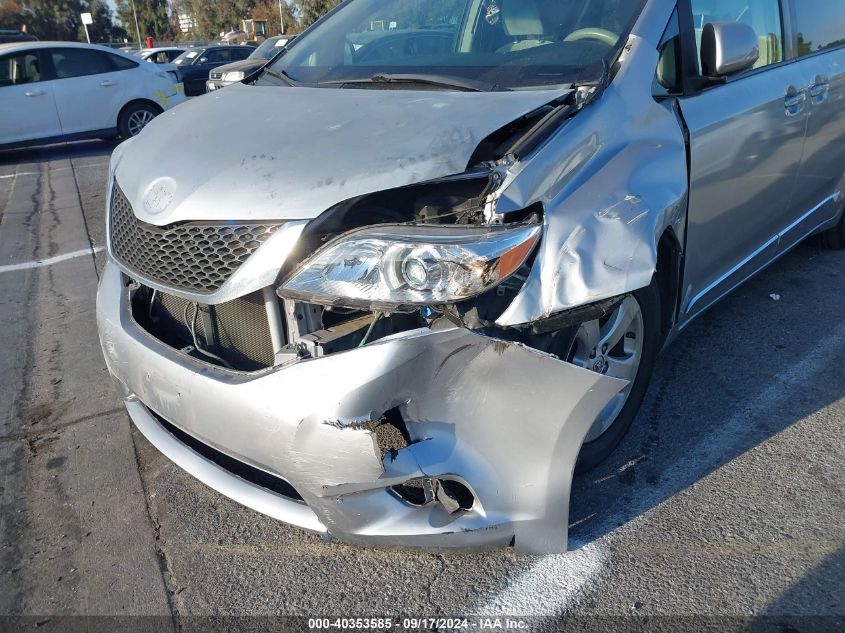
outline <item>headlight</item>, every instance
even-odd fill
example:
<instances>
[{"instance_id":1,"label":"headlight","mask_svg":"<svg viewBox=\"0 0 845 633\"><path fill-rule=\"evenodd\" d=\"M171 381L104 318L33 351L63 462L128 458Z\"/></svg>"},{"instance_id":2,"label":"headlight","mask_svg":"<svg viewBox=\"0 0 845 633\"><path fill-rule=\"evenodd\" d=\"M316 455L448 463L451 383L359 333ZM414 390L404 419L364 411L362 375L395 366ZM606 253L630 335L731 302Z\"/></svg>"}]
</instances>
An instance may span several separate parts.
<instances>
[{"instance_id":1,"label":"headlight","mask_svg":"<svg viewBox=\"0 0 845 633\"><path fill-rule=\"evenodd\" d=\"M231 71L225 73L222 78L223 81L230 82L237 82L243 80L246 74L242 71Z\"/></svg>"},{"instance_id":2,"label":"headlight","mask_svg":"<svg viewBox=\"0 0 845 633\"><path fill-rule=\"evenodd\" d=\"M540 237L541 226L533 224L514 227L481 227L413 225L385 225L352 231L334 240L299 265L277 291L280 296L324 305L376 309L396 309L405 306L442 305L475 297L496 286L518 269L525 261Z\"/></svg>"}]
</instances>

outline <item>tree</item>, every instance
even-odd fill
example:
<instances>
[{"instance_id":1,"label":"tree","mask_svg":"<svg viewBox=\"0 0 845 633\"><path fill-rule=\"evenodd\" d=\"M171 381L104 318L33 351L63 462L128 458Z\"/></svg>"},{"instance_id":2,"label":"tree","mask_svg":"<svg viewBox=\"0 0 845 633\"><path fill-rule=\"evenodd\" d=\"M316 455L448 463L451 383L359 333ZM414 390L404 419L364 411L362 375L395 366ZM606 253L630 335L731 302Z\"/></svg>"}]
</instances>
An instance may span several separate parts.
<instances>
[{"instance_id":1,"label":"tree","mask_svg":"<svg viewBox=\"0 0 845 633\"><path fill-rule=\"evenodd\" d=\"M112 12L104 0L0 0L0 27L19 29L25 25L28 32L43 40L74 41L86 41L81 20L81 12L91 12L95 24L88 26L92 41L109 41L118 38L123 32L114 22Z\"/></svg>"},{"instance_id":2,"label":"tree","mask_svg":"<svg viewBox=\"0 0 845 633\"><path fill-rule=\"evenodd\" d=\"M340 0L299 0L300 16L300 26L303 30L309 26L339 3Z\"/></svg>"},{"instance_id":3,"label":"tree","mask_svg":"<svg viewBox=\"0 0 845 633\"><path fill-rule=\"evenodd\" d=\"M137 38L135 26L135 12L137 12L138 27L140 31L140 37L144 40L147 36L151 36L155 39L169 39L172 35L167 0L134 0L134 13L133 9L133 0L117 0L117 14L133 40Z\"/></svg>"},{"instance_id":4,"label":"tree","mask_svg":"<svg viewBox=\"0 0 845 633\"><path fill-rule=\"evenodd\" d=\"M81 25L81 13L88 10L88 2L84 3L80 0L20 0L22 11L22 19L26 22L28 32L43 40L75 41L79 39L79 29Z\"/></svg>"},{"instance_id":5,"label":"tree","mask_svg":"<svg viewBox=\"0 0 845 633\"><path fill-rule=\"evenodd\" d=\"M7 29L20 30L23 25L23 9L18 0L0 0L0 28Z\"/></svg>"},{"instance_id":6,"label":"tree","mask_svg":"<svg viewBox=\"0 0 845 633\"><path fill-rule=\"evenodd\" d=\"M255 0L188 0L187 4L190 12L197 24L196 30L199 37L207 39L216 39L220 33L234 29L239 28L241 20L248 17L255 4Z\"/></svg>"},{"instance_id":7,"label":"tree","mask_svg":"<svg viewBox=\"0 0 845 633\"><path fill-rule=\"evenodd\" d=\"M115 23L114 16L111 9L105 0L91 0L89 8L89 12L92 14L93 24L88 26L88 33L92 42L118 42L127 37L127 31L121 26ZM78 37L82 42L85 38L85 33L83 28L81 28Z\"/></svg>"},{"instance_id":8,"label":"tree","mask_svg":"<svg viewBox=\"0 0 845 633\"><path fill-rule=\"evenodd\" d=\"M261 20L267 20L268 24L268 36L275 36L280 34L280 19L279 4L278 0L258 0L250 15L251 18ZM281 5L285 33L289 34L298 32L298 21L293 8L288 4L286 0L282 0Z\"/></svg>"}]
</instances>

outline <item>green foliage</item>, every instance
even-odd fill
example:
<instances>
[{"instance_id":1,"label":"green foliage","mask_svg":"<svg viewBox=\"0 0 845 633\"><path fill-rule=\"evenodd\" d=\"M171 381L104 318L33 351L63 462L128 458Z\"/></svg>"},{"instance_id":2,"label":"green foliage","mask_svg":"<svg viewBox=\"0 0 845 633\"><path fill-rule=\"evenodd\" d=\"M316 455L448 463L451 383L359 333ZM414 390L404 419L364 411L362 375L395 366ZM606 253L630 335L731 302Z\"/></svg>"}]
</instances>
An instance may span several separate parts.
<instances>
[{"instance_id":1,"label":"green foliage","mask_svg":"<svg viewBox=\"0 0 845 633\"><path fill-rule=\"evenodd\" d=\"M81 20L81 12L91 12L95 23L88 27L92 42L113 40L122 37L124 32L120 26L116 25L111 10L104 0L0 0L0 24L5 28L19 29L25 24L28 32L43 40L76 41L86 41Z\"/></svg>"},{"instance_id":2,"label":"green foliage","mask_svg":"<svg viewBox=\"0 0 845 633\"><path fill-rule=\"evenodd\" d=\"M255 0L187 0L188 10L197 21L196 34L199 38L210 39L216 39L220 33L239 28L241 20L248 17L255 4Z\"/></svg>"},{"instance_id":3,"label":"green foliage","mask_svg":"<svg viewBox=\"0 0 845 633\"><path fill-rule=\"evenodd\" d=\"M155 40L168 39L174 35L171 31L170 19L167 0L116 0L118 16L128 32L131 40L137 40L135 16L136 11L138 28L142 42L151 35ZM133 13L133 1L135 10Z\"/></svg>"},{"instance_id":4,"label":"green foliage","mask_svg":"<svg viewBox=\"0 0 845 633\"><path fill-rule=\"evenodd\" d=\"M300 28L303 30L309 26L319 18L339 3L340 0L299 0L297 2L300 12Z\"/></svg>"}]
</instances>

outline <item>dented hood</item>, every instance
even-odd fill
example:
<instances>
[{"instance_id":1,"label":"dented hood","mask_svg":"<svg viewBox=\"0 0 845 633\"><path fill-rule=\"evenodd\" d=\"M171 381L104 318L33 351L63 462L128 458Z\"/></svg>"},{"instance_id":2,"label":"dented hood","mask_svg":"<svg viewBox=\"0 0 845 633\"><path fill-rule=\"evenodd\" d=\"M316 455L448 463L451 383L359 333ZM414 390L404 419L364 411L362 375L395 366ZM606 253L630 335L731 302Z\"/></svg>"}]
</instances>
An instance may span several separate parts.
<instances>
[{"instance_id":1,"label":"dented hood","mask_svg":"<svg viewBox=\"0 0 845 633\"><path fill-rule=\"evenodd\" d=\"M485 93L440 91L263 87L236 84L185 103L156 118L139 136L119 146L113 159L118 183L140 219L158 226L186 220L310 219L339 202L352 197L463 172L479 142L494 131L562 94L560 90Z\"/></svg>"}]
</instances>

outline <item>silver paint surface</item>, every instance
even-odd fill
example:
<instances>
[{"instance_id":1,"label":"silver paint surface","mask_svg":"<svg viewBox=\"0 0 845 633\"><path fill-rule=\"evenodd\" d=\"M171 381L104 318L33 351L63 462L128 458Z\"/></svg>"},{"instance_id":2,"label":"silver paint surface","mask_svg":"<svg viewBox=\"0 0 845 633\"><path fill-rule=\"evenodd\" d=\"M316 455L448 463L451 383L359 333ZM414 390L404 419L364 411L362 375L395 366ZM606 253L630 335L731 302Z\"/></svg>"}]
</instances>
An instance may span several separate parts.
<instances>
[{"instance_id":1,"label":"silver paint surface","mask_svg":"<svg viewBox=\"0 0 845 633\"><path fill-rule=\"evenodd\" d=\"M600 97L590 103L522 164L518 174L502 193L497 210L503 212L519 209L538 201L545 205L545 232L538 258L522 291L497 322L501 325L528 323L563 310L636 290L649 284L657 264L657 244L664 231L671 226L679 240L683 241L687 191L685 143L681 125L670 104L655 101L650 90L658 58L655 43L632 35L620 72Z\"/></svg>"},{"instance_id":2,"label":"silver paint surface","mask_svg":"<svg viewBox=\"0 0 845 633\"><path fill-rule=\"evenodd\" d=\"M514 536L519 552L566 551L570 483L580 446L598 412L627 382L596 374L519 345L489 338L462 328L409 331L354 350L252 374L229 371L191 359L155 340L135 324L129 312L129 293L118 270L110 261L104 270L98 296L97 319L107 367L124 387L130 414L150 441L210 486L255 509L307 528L326 529L334 536L348 542L416 546L461 547L484 544L506 545ZM290 482L304 498L319 524L299 504L249 485L178 446L147 411L146 407L212 447ZM386 488L421 476L455 476L469 483L478 501L470 511L450 514L437 504L417 508L402 502ZM398 406L404 417L413 443L393 454L380 455L373 433L359 426Z\"/></svg>"},{"instance_id":3,"label":"silver paint surface","mask_svg":"<svg viewBox=\"0 0 845 633\"><path fill-rule=\"evenodd\" d=\"M187 220L280 220L313 218L337 203L355 196L426 181L463 172L480 141L492 132L569 91L555 90L490 93L400 90L352 90L293 87L260 87L237 84L192 100L176 111L156 118L140 136L121 146L119 160L115 161L116 177L140 220L159 226ZM151 215L143 205L148 194L155 191L155 183L166 176L175 183L168 207ZM238 120L238 134L220 138L220 121L234 118Z\"/></svg>"}]
</instances>

